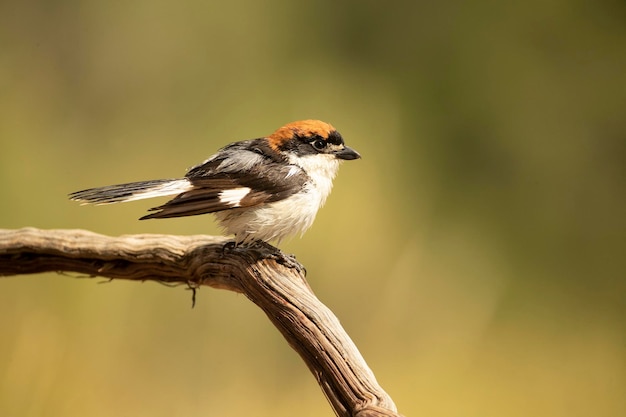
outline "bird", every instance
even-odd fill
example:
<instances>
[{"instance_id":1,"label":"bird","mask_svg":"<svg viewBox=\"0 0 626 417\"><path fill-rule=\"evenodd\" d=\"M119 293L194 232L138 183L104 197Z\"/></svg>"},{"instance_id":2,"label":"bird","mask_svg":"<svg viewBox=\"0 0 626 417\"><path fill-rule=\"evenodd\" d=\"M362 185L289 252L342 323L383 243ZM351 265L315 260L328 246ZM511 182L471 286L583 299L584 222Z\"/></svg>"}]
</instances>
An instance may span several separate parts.
<instances>
[{"instance_id":1,"label":"bird","mask_svg":"<svg viewBox=\"0 0 626 417\"><path fill-rule=\"evenodd\" d=\"M87 189L70 193L69 198L82 204L100 205L133 201L158 197L175 196L164 204L148 209L150 213L139 219L160 219L213 213L224 232L235 237L234 246L245 246L257 242L268 243L272 241L279 243L286 237L304 233L312 224L318 211L324 204L331 191L334 179L342 162L362 158L357 151L345 145L343 137L331 124L318 120L302 120L286 124L268 136L255 139L239 141L228 144L204 161L190 168L183 178L139 181Z\"/></svg>"}]
</instances>

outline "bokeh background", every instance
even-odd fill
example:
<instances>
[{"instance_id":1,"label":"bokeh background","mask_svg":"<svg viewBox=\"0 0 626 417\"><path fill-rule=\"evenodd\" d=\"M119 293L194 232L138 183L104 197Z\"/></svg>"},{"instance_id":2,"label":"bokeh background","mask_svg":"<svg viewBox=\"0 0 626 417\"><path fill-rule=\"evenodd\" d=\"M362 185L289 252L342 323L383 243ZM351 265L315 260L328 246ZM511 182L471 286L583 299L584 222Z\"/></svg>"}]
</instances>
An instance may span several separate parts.
<instances>
[{"instance_id":1,"label":"bokeh background","mask_svg":"<svg viewBox=\"0 0 626 417\"><path fill-rule=\"evenodd\" d=\"M288 121L314 117L333 123L364 159L344 164L329 201L306 236L281 245L306 265L314 291L338 316L386 390L406 416L626 416L626 195L625 191L626 95L626 7L623 2L549 0L516 2L248 1L4 1L0 5L0 227L81 228L112 235L133 233L218 234L210 216L162 221L136 221L155 201L103 207L82 207L65 199L68 192L111 183L178 176L228 142L266 135ZM0 279L0 416L332 416L332 412L309 371L259 310L240 294L202 288L194 310L187 290L146 283L111 282L52 274Z\"/></svg>"}]
</instances>

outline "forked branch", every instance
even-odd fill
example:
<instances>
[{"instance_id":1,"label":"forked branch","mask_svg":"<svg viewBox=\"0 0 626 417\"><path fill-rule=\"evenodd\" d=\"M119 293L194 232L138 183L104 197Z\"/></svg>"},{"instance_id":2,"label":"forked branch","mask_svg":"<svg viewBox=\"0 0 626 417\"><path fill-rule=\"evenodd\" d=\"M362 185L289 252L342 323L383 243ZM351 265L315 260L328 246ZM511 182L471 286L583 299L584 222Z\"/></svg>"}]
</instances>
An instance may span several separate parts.
<instances>
[{"instance_id":1,"label":"forked branch","mask_svg":"<svg viewBox=\"0 0 626 417\"><path fill-rule=\"evenodd\" d=\"M242 293L262 309L291 345L300 355L318 381L337 415L342 416L400 416L393 401L378 384L373 374L333 313L315 297L305 279L301 269L284 266L270 247L224 250L225 238L208 236L132 235L113 238L82 230L44 230L26 228L17 230L0 230L0 276L5 276L56 271L79 272L90 276L143 281L149 280L198 286L203 285Z\"/></svg>"}]
</instances>

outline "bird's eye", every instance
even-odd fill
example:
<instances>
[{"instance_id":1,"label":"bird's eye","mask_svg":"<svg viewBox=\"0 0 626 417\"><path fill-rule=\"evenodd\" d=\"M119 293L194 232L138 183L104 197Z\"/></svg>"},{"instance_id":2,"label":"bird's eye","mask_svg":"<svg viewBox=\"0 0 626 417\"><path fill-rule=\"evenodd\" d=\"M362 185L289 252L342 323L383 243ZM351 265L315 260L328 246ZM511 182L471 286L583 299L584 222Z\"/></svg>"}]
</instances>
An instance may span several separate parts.
<instances>
[{"instance_id":1,"label":"bird's eye","mask_svg":"<svg viewBox=\"0 0 626 417\"><path fill-rule=\"evenodd\" d=\"M312 142L312 146L317 150L319 151L325 148L326 146L326 141L325 141L322 139L317 139Z\"/></svg>"}]
</instances>

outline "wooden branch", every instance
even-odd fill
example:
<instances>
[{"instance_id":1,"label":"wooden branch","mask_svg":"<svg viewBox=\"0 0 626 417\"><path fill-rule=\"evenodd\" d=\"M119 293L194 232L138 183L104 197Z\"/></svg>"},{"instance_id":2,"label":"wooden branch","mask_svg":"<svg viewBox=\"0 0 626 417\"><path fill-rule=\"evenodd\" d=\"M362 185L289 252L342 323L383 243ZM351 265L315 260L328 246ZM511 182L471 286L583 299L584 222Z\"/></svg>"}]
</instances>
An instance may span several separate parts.
<instances>
[{"instance_id":1,"label":"wooden branch","mask_svg":"<svg viewBox=\"0 0 626 417\"><path fill-rule=\"evenodd\" d=\"M242 293L263 310L289 343L300 355L314 375L338 416L399 416L392 400L379 385L356 347L331 311L316 298L308 285L300 268L284 266L275 248L262 246L250 248L224 249L224 245L228 240L222 237L200 236L130 235L113 238L82 230L44 230L26 228L17 230L0 230L0 276L4 276L56 271L69 271L113 279L148 280L197 286L204 285Z\"/></svg>"}]
</instances>

